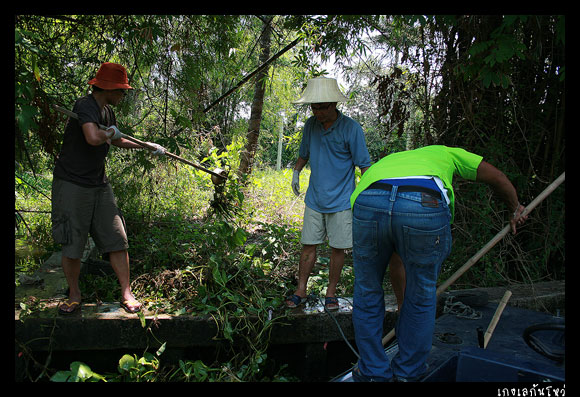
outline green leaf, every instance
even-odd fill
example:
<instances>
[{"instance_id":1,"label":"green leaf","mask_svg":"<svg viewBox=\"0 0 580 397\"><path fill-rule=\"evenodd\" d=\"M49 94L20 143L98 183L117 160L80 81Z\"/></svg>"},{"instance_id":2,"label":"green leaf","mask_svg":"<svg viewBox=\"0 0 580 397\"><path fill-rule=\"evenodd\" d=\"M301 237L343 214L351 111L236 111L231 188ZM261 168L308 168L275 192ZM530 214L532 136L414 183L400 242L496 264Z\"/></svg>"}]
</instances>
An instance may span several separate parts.
<instances>
[{"instance_id":1,"label":"green leaf","mask_svg":"<svg viewBox=\"0 0 580 397\"><path fill-rule=\"evenodd\" d=\"M212 270L212 274L213 278L220 286L225 287L225 286L227 279L225 274L226 273L221 270L220 270L218 266L214 266Z\"/></svg>"},{"instance_id":2,"label":"green leaf","mask_svg":"<svg viewBox=\"0 0 580 397\"><path fill-rule=\"evenodd\" d=\"M502 74L500 77L501 81L500 85L501 83L502 88L508 88L510 81L509 76Z\"/></svg>"},{"instance_id":3,"label":"green leaf","mask_svg":"<svg viewBox=\"0 0 580 397\"><path fill-rule=\"evenodd\" d=\"M492 72L491 72L488 70L484 71L486 72L482 72L482 82L484 87L487 88L491 85L492 77Z\"/></svg>"},{"instance_id":4,"label":"green leaf","mask_svg":"<svg viewBox=\"0 0 580 397\"><path fill-rule=\"evenodd\" d=\"M76 361L70 364L71 374L75 382L81 381L82 382L92 377L93 372L89 366L79 361Z\"/></svg>"},{"instance_id":5,"label":"green leaf","mask_svg":"<svg viewBox=\"0 0 580 397\"><path fill-rule=\"evenodd\" d=\"M484 41L486 42L482 42L474 43L468 52L471 55L476 55L486 50L490 47L491 43L491 41Z\"/></svg>"},{"instance_id":6,"label":"green leaf","mask_svg":"<svg viewBox=\"0 0 580 397\"><path fill-rule=\"evenodd\" d=\"M40 81L40 71L38 65L37 58L35 55L32 60L33 73L35 78L39 83Z\"/></svg>"},{"instance_id":7,"label":"green leaf","mask_svg":"<svg viewBox=\"0 0 580 397\"><path fill-rule=\"evenodd\" d=\"M129 372L132 367L133 369L136 365L136 361L134 357L130 355L126 354L119 360L119 372L126 371L124 372Z\"/></svg>"},{"instance_id":8,"label":"green leaf","mask_svg":"<svg viewBox=\"0 0 580 397\"><path fill-rule=\"evenodd\" d=\"M144 352L142 360L147 360L143 363L150 364L154 361L157 361L155 357L152 353L148 352Z\"/></svg>"},{"instance_id":9,"label":"green leaf","mask_svg":"<svg viewBox=\"0 0 580 397\"><path fill-rule=\"evenodd\" d=\"M200 360L198 360L194 362L194 372L196 379L200 380L201 381L205 380L208 376L207 366Z\"/></svg>"},{"instance_id":10,"label":"green leaf","mask_svg":"<svg viewBox=\"0 0 580 397\"><path fill-rule=\"evenodd\" d=\"M247 238L245 230L241 229L243 228L238 228L234 234L233 237L233 241L236 246L240 246L244 244Z\"/></svg>"},{"instance_id":11,"label":"green leaf","mask_svg":"<svg viewBox=\"0 0 580 397\"><path fill-rule=\"evenodd\" d=\"M226 321L224 325L224 331L223 329L224 337L227 339L231 342L233 342L233 340L232 336L234 332L232 328L231 323L228 321Z\"/></svg>"},{"instance_id":12,"label":"green leaf","mask_svg":"<svg viewBox=\"0 0 580 397\"><path fill-rule=\"evenodd\" d=\"M193 125L192 122L188 118L183 116L184 115L178 115L176 118L176 124L177 124L185 128L193 129Z\"/></svg>"},{"instance_id":13,"label":"green leaf","mask_svg":"<svg viewBox=\"0 0 580 397\"><path fill-rule=\"evenodd\" d=\"M23 132L27 132L31 129L36 127L37 125L33 119L38 113L38 109L36 107L24 104L16 107L15 112L15 117L18 124L19 129Z\"/></svg>"},{"instance_id":14,"label":"green leaf","mask_svg":"<svg viewBox=\"0 0 580 397\"><path fill-rule=\"evenodd\" d=\"M164 342L156 352L156 355L159 356L164 352L166 348L166 343L168 342Z\"/></svg>"},{"instance_id":15,"label":"green leaf","mask_svg":"<svg viewBox=\"0 0 580 397\"><path fill-rule=\"evenodd\" d=\"M174 315L176 316L183 315L187 313L187 309L184 307L183 307L179 309L175 311L174 310Z\"/></svg>"},{"instance_id":16,"label":"green leaf","mask_svg":"<svg viewBox=\"0 0 580 397\"><path fill-rule=\"evenodd\" d=\"M51 382L67 382L71 377L71 371L59 371L53 375L50 379Z\"/></svg>"}]
</instances>

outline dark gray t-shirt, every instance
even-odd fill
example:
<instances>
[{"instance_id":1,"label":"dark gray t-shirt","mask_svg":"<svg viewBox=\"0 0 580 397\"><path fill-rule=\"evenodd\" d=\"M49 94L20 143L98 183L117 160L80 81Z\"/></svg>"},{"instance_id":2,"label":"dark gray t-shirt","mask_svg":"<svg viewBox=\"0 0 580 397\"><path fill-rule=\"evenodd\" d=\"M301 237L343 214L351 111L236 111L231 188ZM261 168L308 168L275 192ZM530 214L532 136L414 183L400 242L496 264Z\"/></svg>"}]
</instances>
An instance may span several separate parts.
<instances>
[{"instance_id":1,"label":"dark gray t-shirt","mask_svg":"<svg viewBox=\"0 0 580 397\"><path fill-rule=\"evenodd\" d=\"M108 181L105 172L105 159L110 146L107 142L97 146L90 145L86 140L81 127L85 123L91 122L107 126L116 125L116 118L110 106L105 106L102 114L96 101L92 95L88 95L77 100L72 111L78 115L78 120L70 118L65 128L62 148L56 160L53 176L85 187L94 187L106 185Z\"/></svg>"}]
</instances>

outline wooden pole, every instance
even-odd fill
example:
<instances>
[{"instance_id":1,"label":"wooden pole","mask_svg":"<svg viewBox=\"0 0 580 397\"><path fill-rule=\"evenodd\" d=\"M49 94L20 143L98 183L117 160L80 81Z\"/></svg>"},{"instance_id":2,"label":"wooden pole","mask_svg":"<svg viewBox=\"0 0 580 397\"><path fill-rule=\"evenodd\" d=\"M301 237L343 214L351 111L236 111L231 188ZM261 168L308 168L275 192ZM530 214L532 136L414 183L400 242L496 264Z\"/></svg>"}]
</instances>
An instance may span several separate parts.
<instances>
[{"instance_id":1,"label":"wooden pole","mask_svg":"<svg viewBox=\"0 0 580 397\"><path fill-rule=\"evenodd\" d=\"M485 349L492 335L502 313L506 305L512 294L508 289L504 294L488 327L484 335L484 344L483 348Z\"/></svg>"}]
</instances>

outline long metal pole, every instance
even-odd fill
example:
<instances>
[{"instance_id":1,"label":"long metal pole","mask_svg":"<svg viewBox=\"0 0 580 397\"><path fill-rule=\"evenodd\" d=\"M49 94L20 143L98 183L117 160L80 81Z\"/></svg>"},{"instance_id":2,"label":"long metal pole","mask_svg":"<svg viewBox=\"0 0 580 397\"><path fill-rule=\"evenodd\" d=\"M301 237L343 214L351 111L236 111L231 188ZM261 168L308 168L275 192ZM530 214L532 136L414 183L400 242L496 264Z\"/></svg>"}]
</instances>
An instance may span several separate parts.
<instances>
[{"instance_id":1,"label":"long metal pole","mask_svg":"<svg viewBox=\"0 0 580 397\"><path fill-rule=\"evenodd\" d=\"M269 65L278 58L302 40L302 38L297 38L257 68L252 72L247 75L235 86L222 95L202 111L206 113L215 106L221 101L242 86L254 76L259 72Z\"/></svg>"},{"instance_id":2,"label":"long metal pole","mask_svg":"<svg viewBox=\"0 0 580 397\"><path fill-rule=\"evenodd\" d=\"M165 151L165 155L169 157L177 160L214 176L221 179L225 179L224 176L212 171L192 162L174 154L169 152ZM156 147L149 144L131 136L121 133L122 137L135 143L147 149L152 150L156 150ZM56 110L73 118L78 120L77 114L73 112L59 106L53 105ZM110 127L99 124L99 128L105 130Z\"/></svg>"},{"instance_id":3,"label":"long metal pole","mask_svg":"<svg viewBox=\"0 0 580 397\"><path fill-rule=\"evenodd\" d=\"M472 266L484 255L500 241L510 231L510 225L509 223L498 233L482 248L473 256L447 280L438 287L436 291L436 296L438 296L453 283ZM522 213L522 217L530 213L535 207L555 190L565 179L565 172L563 172L556 180L549 185L527 206ZM382 340L383 347L395 336L395 329L393 328Z\"/></svg>"}]
</instances>

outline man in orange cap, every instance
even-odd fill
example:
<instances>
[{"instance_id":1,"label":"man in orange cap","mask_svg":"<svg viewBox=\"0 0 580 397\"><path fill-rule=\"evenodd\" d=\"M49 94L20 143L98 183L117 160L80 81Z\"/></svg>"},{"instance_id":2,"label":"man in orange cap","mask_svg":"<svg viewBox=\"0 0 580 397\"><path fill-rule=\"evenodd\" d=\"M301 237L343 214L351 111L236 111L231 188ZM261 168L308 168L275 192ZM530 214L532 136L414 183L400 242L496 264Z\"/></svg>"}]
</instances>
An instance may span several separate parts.
<instances>
[{"instance_id":1,"label":"man in orange cap","mask_svg":"<svg viewBox=\"0 0 580 397\"><path fill-rule=\"evenodd\" d=\"M81 308L81 292L78 285L81 261L89 232L101 253L108 253L111 264L119 280L121 288L121 306L131 313L141 311L141 305L131 293L128 248L128 242L124 222L105 172L105 159L111 145L123 148L140 148L142 147L121 137L121 133L116 126L116 117L110 106L118 105L128 89L134 89L129 85L125 68L121 65L113 63L103 63L94 78L87 83L93 87L92 93L80 98L75 102L73 110L78 116L78 120L70 118L66 126L61 150L55 162L52 189L52 232L55 243L62 244L62 267L69 286L69 298L58 307L61 314L71 314ZM164 153L164 148L159 145L150 143L158 149L152 154L159 155ZM100 129L99 125L108 126L106 130Z\"/></svg>"}]
</instances>

